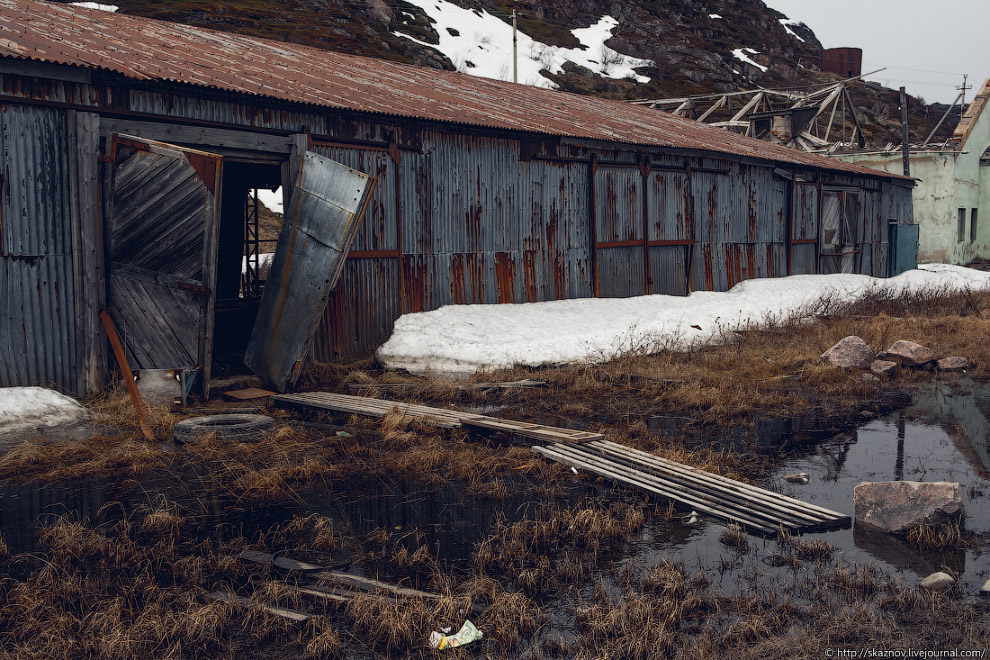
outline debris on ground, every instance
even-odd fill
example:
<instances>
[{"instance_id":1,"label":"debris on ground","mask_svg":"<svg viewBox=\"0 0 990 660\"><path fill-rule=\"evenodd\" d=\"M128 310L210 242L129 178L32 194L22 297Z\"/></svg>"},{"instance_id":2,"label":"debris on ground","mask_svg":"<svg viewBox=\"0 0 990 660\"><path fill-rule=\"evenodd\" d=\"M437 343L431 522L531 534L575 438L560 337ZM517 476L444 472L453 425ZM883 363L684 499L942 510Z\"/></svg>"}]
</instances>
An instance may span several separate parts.
<instances>
[{"instance_id":1,"label":"debris on ground","mask_svg":"<svg viewBox=\"0 0 990 660\"><path fill-rule=\"evenodd\" d=\"M430 633L429 642L431 647L440 650L448 648L455 648L481 639L483 634L470 620L466 620L460 630L455 635L445 635L439 632L434 631Z\"/></svg>"},{"instance_id":2,"label":"debris on ground","mask_svg":"<svg viewBox=\"0 0 990 660\"><path fill-rule=\"evenodd\" d=\"M926 590L938 593L948 591L955 583L955 579L947 573L939 571L928 576L921 581L920 587Z\"/></svg>"},{"instance_id":3,"label":"debris on ground","mask_svg":"<svg viewBox=\"0 0 990 660\"><path fill-rule=\"evenodd\" d=\"M809 483L809 474L802 472L801 473L787 474L780 477L785 481L790 483L801 484L805 484Z\"/></svg>"},{"instance_id":4,"label":"debris on ground","mask_svg":"<svg viewBox=\"0 0 990 660\"><path fill-rule=\"evenodd\" d=\"M29 387L10 387L0 388L0 437L9 437L26 434L43 429L84 422L90 419L90 413L75 400L59 393L42 387L31 386Z\"/></svg>"},{"instance_id":5,"label":"debris on ground","mask_svg":"<svg viewBox=\"0 0 990 660\"><path fill-rule=\"evenodd\" d=\"M937 525L957 519L963 512L961 489L959 483L943 482L888 481L884 482L863 482L855 487L853 501L856 526L870 526L893 534L905 534L913 527L923 524Z\"/></svg>"},{"instance_id":6,"label":"debris on ground","mask_svg":"<svg viewBox=\"0 0 990 660\"><path fill-rule=\"evenodd\" d=\"M846 336L821 355L821 359L827 364L837 368L864 369L869 368L874 359L874 353L862 338L855 336Z\"/></svg>"},{"instance_id":7,"label":"debris on ground","mask_svg":"<svg viewBox=\"0 0 990 660\"><path fill-rule=\"evenodd\" d=\"M220 414L192 417L176 423L173 430L173 439L178 442L191 442L213 434L219 439L227 440L246 441L256 440L263 434L272 431L275 426L275 420L271 417L263 415L237 413L239 414Z\"/></svg>"}]
</instances>

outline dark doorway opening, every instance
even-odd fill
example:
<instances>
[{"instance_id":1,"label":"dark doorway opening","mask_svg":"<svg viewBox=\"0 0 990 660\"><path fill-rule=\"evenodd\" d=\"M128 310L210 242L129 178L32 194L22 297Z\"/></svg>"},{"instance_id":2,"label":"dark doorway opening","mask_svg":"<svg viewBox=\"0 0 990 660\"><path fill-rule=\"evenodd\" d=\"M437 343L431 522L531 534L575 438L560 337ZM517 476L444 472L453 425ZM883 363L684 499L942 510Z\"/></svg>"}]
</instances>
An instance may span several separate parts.
<instances>
[{"instance_id":1,"label":"dark doorway opening","mask_svg":"<svg viewBox=\"0 0 990 660\"><path fill-rule=\"evenodd\" d=\"M220 220L215 291L215 317L212 367L214 379L249 373L243 362L244 353L257 314L268 261L266 255L274 252L282 217L270 211L258 199L258 189L275 189L281 186L281 167L277 164L263 164L231 161L225 158L222 177Z\"/></svg>"}]
</instances>

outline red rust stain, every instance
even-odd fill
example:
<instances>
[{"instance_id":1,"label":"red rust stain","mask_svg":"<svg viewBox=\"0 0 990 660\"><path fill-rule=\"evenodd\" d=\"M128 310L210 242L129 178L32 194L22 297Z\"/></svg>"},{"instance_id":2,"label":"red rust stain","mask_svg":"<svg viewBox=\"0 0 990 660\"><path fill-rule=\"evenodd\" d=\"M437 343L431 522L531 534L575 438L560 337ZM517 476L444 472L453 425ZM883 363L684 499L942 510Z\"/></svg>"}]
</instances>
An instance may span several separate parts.
<instances>
[{"instance_id":1,"label":"red rust stain","mask_svg":"<svg viewBox=\"0 0 990 660\"><path fill-rule=\"evenodd\" d=\"M564 256L554 251L553 256L553 262L552 266L555 291L555 297L557 300L566 298L566 284L565 277Z\"/></svg>"},{"instance_id":2,"label":"red rust stain","mask_svg":"<svg viewBox=\"0 0 990 660\"><path fill-rule=\"evenodd\" d=\"M756 245L746 245L747 261L747 272L746 277L754 277L756 272Z\"/></svg>"},{"instance_id":3,"label":"red rust stain","mask_svg":"<svg viewBox=\"0 0 990 660\"><path fill-rule=\"evenodd\" d=\"M511 254L507 252L495 252L495 266L498 297L498 302L503 304L513 302L513 297L515 268L515 264Z\"/></svg>"},{"instance_id":4,"label":"red rust stain","mask_svg":"<svg viewBox=\"0 0 990 660\"><path fill-rule=\"evenodd\" d=\"M479 304L486 302L485 297L485 269L484 254L474 253L473 252L466 255L466 273L470 279L470 303Z\"/></svg>"},{"instance_id":5,"label":"red rust stain","mask_svg":"<svg viewBox=\"0 0 990 660\"><path fill-rule=\"evenodd\" d=\"M211 156L186 152L185 155L188 161L203 181L209 191L215 194L216 190L216 180L220 164L219 158Z\"/></svg>"},{"instance_id":6,"label":"red rust stain","mask_svg":"<svg viewBox=\"0 0 990 660\"><path fill-rule=\"evenodd\" d=\"M538 285L536 277L536 260L537 252L532 250L528 250L523 253L524 259L524 279L527 302L537 302L538 298Z\"/></svg>"},{"instance_id":7,"label":"red rust stain","mask_svg":"<svg viewBox=\"0 0 990 660\"><path fill-rule=\"evenodd\" d=\"M416 255L403 255L402 261L404 289L403 293L404 303L404 309L410 312L420 312L425 310L427 278L427 270L425 259Z\"/></svg>"},{"instance_id":8,"label":"red rust stain","mask_svg":"<svg viewBox=\"0 0 990 660\"><path fill-rule=\"evenodd\" d=\"M465 293L465 275L464 254L452 254L450 265L450 291L451 299L454 304L465 304L466 300Z\"/></svg>"},{"instance_id":9,"label":"red rust stain","mask_svg":"<svg viewBox=\"0 0 990 660\"><path fill-rule=\"evenodd\" d=\"M710 193L709 191L708 200L708 209L707 236L707 240L716 240L717 236L715 229L715 222L718 205L716 188L713 184Z\"/></svg>"},{"instance_id":10,"label":"red rust stain","mask_svg":"<svg viewBox=\"0 0 990 660\"><path fill-rule=\"evenodd\" d=\"M726 269L727 288L730 288L738 282L738 278L736 272L736 262L733 245L725 245Z\"/></svg>"},{"instance_id":11,"label":"red rust stain","mask_svg":"<svg viewBox=\"0 0 990 660\"><path fill-rule=\"evenodd\" d=\"M776 277L777 275L774 270L773 249L773 244L766 244L766 273L768 277Z\"/></svg>"},{"instance_id":12,"label":"red rust stain","mask_svg":"<svg viewBox=\"0 0 990 660\"><path fill-rule=\"evenodd\" d=\"M544 248L548 250L554 250L557 246L558 227L559 217L559 210L555 199L550 208L548 223L545 228L546 240ZM560 185L563 187L563 183Z\"/></svg>"},{"instance_id":13,"label":"red rust stain","mask_svg":"<svg viewBox=\"0 0 990 660\"><path fill-rule=\"evenodd\" d=\"M753 241L757 241L757 204L756 191L752 189L748 202L748 232L749 230L748 240Z\"/></svg>"},{"instance_id":14,"label":"red rust stain","mask_svg":"<svg viewBox=\"0 0 990 660\"><path fill-rule=\"evenodd\" d=\"M705 290L710 291L714 290L713 262L712 247L710 243L703 244L704 274L704 278Z\"/></svg>"}]
</instances>

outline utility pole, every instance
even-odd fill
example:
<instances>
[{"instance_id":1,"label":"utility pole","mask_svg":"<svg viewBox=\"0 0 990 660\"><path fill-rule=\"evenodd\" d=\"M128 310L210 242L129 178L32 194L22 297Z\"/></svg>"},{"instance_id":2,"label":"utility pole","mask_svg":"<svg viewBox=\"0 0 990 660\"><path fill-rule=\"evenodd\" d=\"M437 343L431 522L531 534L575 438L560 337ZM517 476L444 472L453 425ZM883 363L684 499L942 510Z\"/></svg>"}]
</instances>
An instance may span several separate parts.
<instances>
[{"instance_id":1,"label":"utility pole","mask_svg":"<svg viewBox=\"0 0 990 660\"><path fill-rule=\"evenodd\" d=\"M512 37L513 59L513 82L518 83L517 47L517 12L515 8L513 8L512 15L512 28L513 32Z\"/></svg>"},{"instance_id":2,"label":"utility pole","mask_svg":"<svg viewBox=\"0 0 990 660\"><path fill-rule=\"evenodd\" d=\"M903 172L904 176L910 176L910 151L909 138L908 117L907 100L905 86L900 87L900 97L902 128L902 146Z\"/></svg>"},{"instance_id":3,"label":"utility pole","mask_svg":"<svg viewBox=\"0 0 990 660\"><path fill-rule=\"evenodd\" d=\"M966 90L972 88L971 86L967 86L967 82L968 74L963 74L964 80L962 87L956 87L956 90L961 90L961 106L960 116L965 110L965 100Z\"/></svg>"}]
</instances>

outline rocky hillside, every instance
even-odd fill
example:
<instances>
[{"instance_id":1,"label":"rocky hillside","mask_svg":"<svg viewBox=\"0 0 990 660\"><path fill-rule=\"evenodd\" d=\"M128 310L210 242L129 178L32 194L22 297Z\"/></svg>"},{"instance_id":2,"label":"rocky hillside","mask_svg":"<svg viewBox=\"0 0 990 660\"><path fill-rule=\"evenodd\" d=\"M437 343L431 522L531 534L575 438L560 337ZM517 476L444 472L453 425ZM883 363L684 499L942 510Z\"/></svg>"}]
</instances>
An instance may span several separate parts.
<instances>
[{"instance_id":1,"label":"rocky hillside","mask_svg":"<svg viewBox=\"0 0 990 660\"><path fill-rule=\"evenodd\" d=\"M469 74L512 79L510 14L514 7L518 13L520 82L619 99L671 97L758 88L787 88L826 83L838 79L819 70L822 47L810 27L792 22L759 0L579 0L197 0L115 0L120 12L276 39L430 67L461 70ZM900 143L900 117L896 92L872 83L854 83L853 96L871 144ZM939 113L912 99L912 140L922 140L939 119Z\"/></svg>"}]
</instances>

